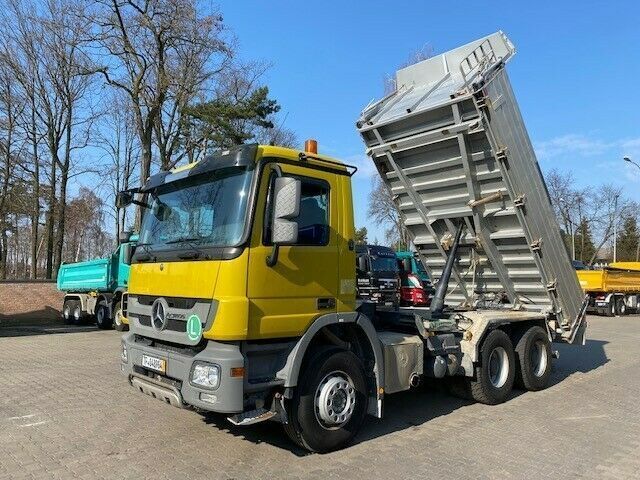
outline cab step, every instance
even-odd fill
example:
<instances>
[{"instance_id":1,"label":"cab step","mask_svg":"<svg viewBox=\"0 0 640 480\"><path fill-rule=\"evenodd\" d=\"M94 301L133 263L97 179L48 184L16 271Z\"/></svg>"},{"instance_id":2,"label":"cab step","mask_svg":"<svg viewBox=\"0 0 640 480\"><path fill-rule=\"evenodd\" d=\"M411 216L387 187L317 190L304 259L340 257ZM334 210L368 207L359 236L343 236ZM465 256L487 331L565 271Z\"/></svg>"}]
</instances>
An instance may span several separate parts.
<instances>
[{"instance_id":1,"label":"cab step","mask_svg":"<svg viewBox=\"0 0 640 480\"><path fill-rule=\"evenodd\" d=\"M243 426L250 425L271 419L272 418L277 415L277 412L265 409L266 408L261 408L249 411L248 411L228 417L227 419L233 424L237 426Z\"/></svg>"}]
</instances>

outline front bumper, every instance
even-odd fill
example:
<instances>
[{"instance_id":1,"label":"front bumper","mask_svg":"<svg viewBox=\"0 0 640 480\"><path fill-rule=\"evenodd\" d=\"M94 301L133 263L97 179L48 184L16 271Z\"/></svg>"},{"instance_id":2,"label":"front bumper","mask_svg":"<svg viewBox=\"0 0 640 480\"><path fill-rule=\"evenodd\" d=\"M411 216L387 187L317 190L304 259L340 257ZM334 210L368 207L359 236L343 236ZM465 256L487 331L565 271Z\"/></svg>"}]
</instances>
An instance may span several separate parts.
<instances>
[{"instance_id":1,"label":"front bumper","mask_svg":"<svg viewBox=\"0 0 640 480\"><path fill-rule=\"evenodd\" d=\"M231 369L244 367L244 360L238 345L212 341L208 341L205 349L194 355L145 344L146 338L136 342L136 334L130 333L123 336L122 341L127 350L127 362L122 362L121 369L131 385L143 392L176 406L190 405L203 410L224 413L238 413L244 410L243 390L244 378L231 376ZM193 385L190 381L192 366L197 361L212 363L220 367L220 382L217 388L209 389ZM152 370L142 367L142 354L165 360L166 374L160 374Z\"/></svg>"}]
</instances>

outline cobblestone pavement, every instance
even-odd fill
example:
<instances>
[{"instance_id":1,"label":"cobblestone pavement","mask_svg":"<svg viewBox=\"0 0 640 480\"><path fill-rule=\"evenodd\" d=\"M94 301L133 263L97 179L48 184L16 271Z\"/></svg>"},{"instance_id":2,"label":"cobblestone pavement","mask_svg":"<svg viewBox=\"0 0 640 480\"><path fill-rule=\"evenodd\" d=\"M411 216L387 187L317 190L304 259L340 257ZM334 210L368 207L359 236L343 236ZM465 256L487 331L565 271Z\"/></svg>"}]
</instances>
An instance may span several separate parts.
<instances>
[{"instance_id":1,"label":"cobblestone pavement","mask_svg":"<svg viewBox=\"0 0 640 480\"><path fill-rule=\"evenodd\" d=\"M589 341L585 347L559 346L561 357L556 361L551 388L535 393L515 392L512 400L495 407L468 403L448 396L436 389L389 396L383 420L370 420L351 448L325 455L311 455L293 447L277 424L266 423L244 428L232 428L223 417L177 409L134 391L119 373L119 333L112 331L99 331L92 328L76 329L1 330L0 340L0 479L41 478L205 478L209 479L280 478L394 478L640 478L640 315L621 318L590 317Z\"/></svg>"}]
</instances>

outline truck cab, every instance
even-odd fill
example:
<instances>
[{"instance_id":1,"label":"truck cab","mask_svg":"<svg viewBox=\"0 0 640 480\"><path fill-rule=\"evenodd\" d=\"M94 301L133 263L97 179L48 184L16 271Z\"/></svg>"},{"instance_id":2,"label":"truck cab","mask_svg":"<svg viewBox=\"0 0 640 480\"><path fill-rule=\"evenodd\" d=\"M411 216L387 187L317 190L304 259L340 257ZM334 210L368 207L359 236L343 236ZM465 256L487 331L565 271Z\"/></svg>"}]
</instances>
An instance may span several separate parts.
<instances>
[{"instance_id":1,"label":"truck cab","mask_svg":"<svg viewBox=\"0 0 640 480\"><path fill-rule=\"evenodd\" d=\"M399 290L400 285L398 265L396 259L396 254L391 248L377 245L356 245L356 254L357 296L362 301L371 302L381 306L392 307L397 307L400 301Z\"/></svg>"},{"instance_id":2,"label":"truck cab","mask_svg":"<svg viewBox=\"0 0 640 480\"><path fill-rule=\"evenodd\" d=\"M416 252L400 251L395 254L397 256L401 285L401 303L410 306L428 306L435 291L425 268Z\"/></svg>"}]
</instances>

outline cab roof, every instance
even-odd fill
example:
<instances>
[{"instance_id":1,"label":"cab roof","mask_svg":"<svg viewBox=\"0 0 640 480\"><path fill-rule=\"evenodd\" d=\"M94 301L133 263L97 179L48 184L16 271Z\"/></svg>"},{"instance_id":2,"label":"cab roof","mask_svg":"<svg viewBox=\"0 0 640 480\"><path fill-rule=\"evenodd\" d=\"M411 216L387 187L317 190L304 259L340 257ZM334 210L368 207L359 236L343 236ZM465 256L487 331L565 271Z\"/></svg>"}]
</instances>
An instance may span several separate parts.
<instances>
[{"instance_id":1,"label":"cab roof","mask_svg":"<svg viewBox=\"0 0 640 480\"><path fill-rule=\"evenodd\" d=\"M299 150L277 146L253 144L247 144L216 152L198 161L150 176L142 191L148 191L161 185L185 178L224 168L246 166L251 165L266 157L274 157L297 161L309 161L313 163L327 163L337 170L344 171L352 175L358 168L344 164L340 161L324 155L312 154ZM351 173L347 172L350 167L355 170Z\"/></svg>"}]
</instances>

